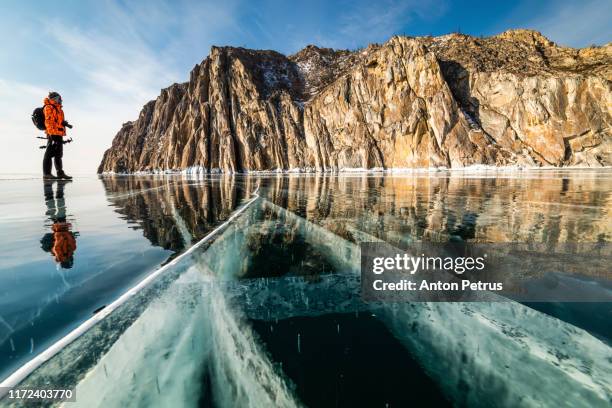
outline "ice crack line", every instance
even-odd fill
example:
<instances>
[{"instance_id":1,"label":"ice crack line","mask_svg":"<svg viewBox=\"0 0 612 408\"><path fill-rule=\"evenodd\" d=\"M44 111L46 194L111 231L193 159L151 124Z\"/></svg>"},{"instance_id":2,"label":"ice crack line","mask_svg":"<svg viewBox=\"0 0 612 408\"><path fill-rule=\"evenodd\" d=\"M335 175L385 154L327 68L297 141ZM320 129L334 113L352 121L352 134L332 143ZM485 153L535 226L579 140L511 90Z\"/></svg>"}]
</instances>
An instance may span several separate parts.
<instances>
[{"instance_id":1,"label":"ice crack line","mask_svg":"<svg viewBox=\"0 0 612 408\"><path fill-rule=\"evenodd\" d=\"M183 253L167 264L148 275L141 281L103 309L62 338L22 366L0 383L0 400L4 397L10 388L14 388L40 366L58 353L65 347L74 341L144 288L153 282L156 278L207 242L216 235L241 214L253 203L259 198L259 184L252 194L253 197L244 205L232 214L228 219Z\"/></svg>"}]
</instances>

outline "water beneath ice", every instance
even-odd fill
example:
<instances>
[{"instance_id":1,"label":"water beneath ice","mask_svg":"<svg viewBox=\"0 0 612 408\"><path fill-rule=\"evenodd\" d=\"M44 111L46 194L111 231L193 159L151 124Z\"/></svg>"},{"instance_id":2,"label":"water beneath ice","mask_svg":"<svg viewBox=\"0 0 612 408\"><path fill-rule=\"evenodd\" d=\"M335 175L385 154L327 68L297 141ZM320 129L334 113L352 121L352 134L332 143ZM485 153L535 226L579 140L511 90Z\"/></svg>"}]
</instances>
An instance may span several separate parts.
<instances>
[{"instance_id":1,"label":"water beneath ice","mask_svg":"<svg viewBox=\"0 0 612 408\"><path fill-rule=\"evenodd\" d=\"M28 180L3 180L0 222L5 255L0 263L0 379L5 377L161 265L178 255L223 222L258 189L260 197L212 243L183 259L162 280L114 313L32 375L27 381L54 378L62 383L77 384L78 406L121 406L137 400L141 406L399 406L552 405L561 402L594 407L610 401L612 365L610 303L574 303L416 304L372 305L361 302L358 277L358 242L376 239L401 248L413 241L533 242L553 245L566 242L609 242L612 238L612 171L549 171L514 173L426 173L406 175L279 175L265 177L221 176L191 179L179 176L84 178L65 184Z\"/></svg>"}]
</instances>

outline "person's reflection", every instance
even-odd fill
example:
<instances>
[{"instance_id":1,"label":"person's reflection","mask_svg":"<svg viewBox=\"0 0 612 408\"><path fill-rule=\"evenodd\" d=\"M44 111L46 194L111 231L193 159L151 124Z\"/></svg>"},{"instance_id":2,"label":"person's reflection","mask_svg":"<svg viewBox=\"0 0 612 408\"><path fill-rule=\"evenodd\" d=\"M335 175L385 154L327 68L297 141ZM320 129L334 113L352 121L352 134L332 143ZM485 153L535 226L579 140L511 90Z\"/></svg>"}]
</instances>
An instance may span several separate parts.
<instances>
[{"instance_id":1,"label":"person's reflection","mask_svg":"<svg viewBox=\"0 0 612 408\"><path fill-rule=\"evenodd\" d=\"M50 252L54 258L56 263L62 268L67 269L72 268L74 261L74 253L76 249L76 237L78 234L71 231L72 225L66 219L66 209L64 195L64 188L67 181L61 180L57 182L57 187L54 195L53 184L57 181L53 180L44 180L44 191L45 201L47 209L46 214L51 222L51 231L43 236L41 240L41 248L46 252Z\"/></svg>"}]
</instances>

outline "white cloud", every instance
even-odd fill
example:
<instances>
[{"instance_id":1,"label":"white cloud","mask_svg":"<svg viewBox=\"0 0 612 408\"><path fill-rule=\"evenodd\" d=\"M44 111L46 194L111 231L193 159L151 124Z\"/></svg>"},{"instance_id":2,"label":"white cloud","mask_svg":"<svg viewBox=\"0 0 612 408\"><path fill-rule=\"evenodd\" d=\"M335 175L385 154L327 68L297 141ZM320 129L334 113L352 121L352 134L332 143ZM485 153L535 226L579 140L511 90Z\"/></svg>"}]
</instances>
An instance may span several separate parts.
<instances>
[{"instance_id":1,"label":"white cloud","mask_svg":"<svg viewBox=\"0 0 612 408\"><path fill-rule=\"evenodd\" d=\"M37 149L39 145L44 144L44 141L36 139L37 134L43 136L34 126L31 121L30 116L35 107L42 105L41 96L47 95L48 90L27 84L7 81L0 78L0 134L5 140L6 145L3 150L5 156L0 162L0 173L41 173L42 150Z\"/></svg>"},{"instance_id":2,"label":"white cloud","mask_svg":"<svg viewBox=\"0 0 612 408\"><path fill-rule=\"evenodd\" d=\"M363 46L376 41L380 42L385 41L395 34L404 34L400 31L416 18L426 21L436 19L446 12L447 6L445 1L417 0L387 0L379 2L365 2L356 7L347 10L339 19L339 26L334 40L328 41L332 44L353 44L353 47Z\"/></svg>"},{"instance_id":3,"label":"white cloud","mask_svg":"<svg viewBox=\"0 0 612 408\"><path fill-rule=\"evenodd\" d=\"M112 139L123 123L136 117L143 104L157 96L160 89L179 79L179 75L173 72L170 67L157 59L151 50L137 42L125 43L118 38L108 37L81 30L65 28L61 25L48 24L47 29L48 42L54 51L76 75L72 80L50 80L49 84L62 93L66 117L75 127L68 135L74 137L76 143L66 146L64 163L68 172L94 172L104 150L109 147ZM36 147L43 142L35 140L33 135L42 135L32 125L29 116L33 109L42 104L42 100L50 90L14 81L2 80L0 92L0 133L14 136L13 152L20 152L19 160L4 161L1 165L0 172L39 171L42 154ZM72 82L67 86L60 85Z\"/></svg>"},{"instance_id":4,"label":"white cloud","mask_svg":"<svg viewBox=\"0 0 612 408\"><path fill-rule=\"evenodd\" d=\"M122 102L113 95L98 95L97 106L90 107L88 103L82 103L75 97L64 95L66 118L73 123L74 129L68 131L68 135L74 138L75 142L65 146L64 164L67 172L88 173L95 171L103 152L107 147L123 121L136 116L140 107L129 102ZM41 105L49 90L24 83L0 79L0 133L7 142L8 146L5 150L6 156L0 163L0 173L17 173L40 174L43 152L37 147L44 144L44 140L36 139L36 136L44 136L44 133L36 129L31 121L30 116L34 108Z\"/></svg>"},{"instance_id":5,"label":"white cloud","mask_svg":"<svg viewBox=\"0 0 612 408\"><path fill-rule=\"evenodd\" d=\"M612 26L610 22L612 14L612 1L606 0L601 1L595 0L562 4L558 3L552 6L548 15L538 17L528 22L525 26L538 30L552 40L561 45L577 47L582 47L594 44L604 44L612 41Z\"/></svg>"},{"instance_id":6,"label":"white cloud","mask_svg":"<svg viewBox=\"0 0 612 408\"><path fill-rule=\"evenodd\" d=\"M189 1L177 2L162 1L143 7L133 3L122 4L108 0L95 5L101 9L91 11L96 17L86 24L74 25L47 17L39 22L44 39L39 45L45 47L57 69L51 69L52 75L37 73L31 75L32 83L44 84L50 88L36 86L0 75L0 134L11 139L11 157L0 162L0 173L40 173L42 152L36 147L45 141L35 140L35 135L43 135L31 123L30 114L51 89L62 93L66 117L75 127L68 135L74 137L75 143L66 146L64 160L66 172L91 173L96 170L105 149L111 145L112 139L124 122L136 119L142 106L159 95L160 89L188 79L188 70L185 66L186 55L198 54L196 63L206 55L200 55L194 44L211 46L214 31L233 26L232 1L220 6Z\"/></svg>"}]
</instances>

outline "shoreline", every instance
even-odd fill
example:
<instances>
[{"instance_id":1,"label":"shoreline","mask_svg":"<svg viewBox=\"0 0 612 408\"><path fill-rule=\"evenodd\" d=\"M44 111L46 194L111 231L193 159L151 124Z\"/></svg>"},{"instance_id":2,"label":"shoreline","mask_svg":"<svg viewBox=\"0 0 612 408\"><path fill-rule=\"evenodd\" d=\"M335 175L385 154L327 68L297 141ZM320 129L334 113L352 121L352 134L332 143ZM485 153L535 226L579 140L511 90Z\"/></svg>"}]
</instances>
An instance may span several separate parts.
<instances>
[{"instance_id":1,"label":"shoreline","mask_svg":"<svg viewBox=\"0 0 612 408\"><path fill-rule=\"evenodd\" d=\"M368 174L396 175L411 174L425 174L448 173L456 172L481 174L486 173L517 173L539 171L591 171L612 170L612 166L593 167L583 166L569 166L565 167L545 166L502 166L480 165L470 165L472 166L450 168L444 167L416 168L373 168L369 169L363 168L344 168L332 170L318 170L307 168L301 169L252 170L237 172L216 169L208 170L198 166L190 167L186 169L161 169L145 171L127 172L107 172L97 173L98 176L137 176L170 175L204 176L213 175L345 175Z\"/></svg>"}]
</instances>

